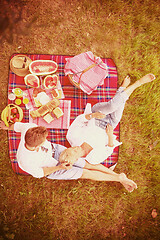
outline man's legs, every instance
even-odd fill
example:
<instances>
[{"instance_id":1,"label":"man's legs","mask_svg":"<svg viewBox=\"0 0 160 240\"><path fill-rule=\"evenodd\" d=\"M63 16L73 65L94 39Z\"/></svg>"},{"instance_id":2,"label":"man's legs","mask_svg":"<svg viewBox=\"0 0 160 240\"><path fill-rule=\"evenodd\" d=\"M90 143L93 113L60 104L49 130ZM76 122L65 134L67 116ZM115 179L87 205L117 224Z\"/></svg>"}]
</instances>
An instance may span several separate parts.
<instances>
[{"instance_id":1,"label":"man's legs","mask_svg":"<svg viewBox=\"0 0 160 240\"><path fill-rule=\"evenodd\" d=\"M108 168L101 164L95 164L97 165L90 164L90 163L86 161L84 168L84 169L93 170L94 170L110 174L116 175L118 174Z\"/></svg>"}]
</instances>

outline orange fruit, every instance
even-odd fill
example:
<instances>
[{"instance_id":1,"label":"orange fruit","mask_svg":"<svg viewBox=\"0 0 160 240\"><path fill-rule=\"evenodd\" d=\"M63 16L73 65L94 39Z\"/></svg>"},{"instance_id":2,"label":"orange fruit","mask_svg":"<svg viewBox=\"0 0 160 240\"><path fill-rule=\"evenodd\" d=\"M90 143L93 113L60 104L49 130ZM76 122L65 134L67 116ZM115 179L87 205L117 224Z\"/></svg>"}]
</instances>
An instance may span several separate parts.
<instances>
[{"instance_id":1,"label":"orange fruit","mask_svg":"<svg viewBox=\"0 0 160 240\"><path fill-rule=\"evenodd\" d=\"M15 102L15 104L20 105L22 101L20 100L22 99L16 99Z\"/></svg>"},{"instance_id":2,"label":"orange fruit","mask_svg":"<svg viewBox=\"0 0 160 240\"><path fill-rule=\"evenodd\" d=\"M24 98L23 101L24 104L28 104L29 103L29 99L28 98Z\"/></svg>"}]
</instances>

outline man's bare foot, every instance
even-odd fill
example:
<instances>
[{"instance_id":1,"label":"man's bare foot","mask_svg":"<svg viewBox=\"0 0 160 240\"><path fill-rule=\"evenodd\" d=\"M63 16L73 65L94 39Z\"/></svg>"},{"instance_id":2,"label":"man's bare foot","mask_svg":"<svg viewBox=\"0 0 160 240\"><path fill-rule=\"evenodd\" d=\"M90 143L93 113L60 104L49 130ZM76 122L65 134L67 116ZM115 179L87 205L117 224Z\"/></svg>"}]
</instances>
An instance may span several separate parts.
<instances>
[{"instance_id":1,"label":"man's bare foot","mask_svg":"<svg viewBox=\"0 0 160 240\"><path fill-rule=\"evenodd\" d=\"M140 86L146 83L152 82L155 78L155 76L151 73L148 74L144 76L140 79L136 82L140 85Z\"/></svg>"},{"instance_id":2,"label":"man's bare foot","mask_svg":"<svg viewBox=\"0 0 160 240\"><path fill-rule=\"evenodd\" d=\"M128 87L131 81L129 76L127 75L124 80L121 86L122 87L126 88L127 87Z\"/></svg>"},{"instance_id":3,"label":"man's bare foot","mask_svg":"<svg viewBox=\"0 0 160 240\"><path fill-rule=\"evenodd\" d=\"M128 192L131 192L135 189L137 189L137 184L133 181L127 178L127 176L123 173L122 173L119 175L120 179L120 183L125 187Z\"/></svg>"}]
</instances>

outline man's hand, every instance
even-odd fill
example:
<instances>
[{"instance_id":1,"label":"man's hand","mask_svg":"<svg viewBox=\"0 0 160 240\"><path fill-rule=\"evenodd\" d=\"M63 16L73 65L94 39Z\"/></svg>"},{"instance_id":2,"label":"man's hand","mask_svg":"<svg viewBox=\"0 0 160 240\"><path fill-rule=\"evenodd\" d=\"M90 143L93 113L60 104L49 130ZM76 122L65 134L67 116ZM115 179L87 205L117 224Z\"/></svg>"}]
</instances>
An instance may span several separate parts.
<instances>
[{"instance_id":1,"label":"man's hand","mask_svg":"<svg viewBox=\"0 0 160 240\"><path fill-rule=\"evenodd\" d=\"M60 164L61 169L68 170L72 168L72 164L68 162L65 162Z\"/></svg>"},{"instance_id":2,"label":"man's hand","mask_svg":"<svg viewBox=\"0 0 160 240\"><path fill-rule=\"evenodd\" d=\"M0 120L0 129L7 130L8 130L8 128L3 121Z\"/></svg>"},{"instance_id":3,"label":"man's hand","mask_svg":"<svg viewBox=\"0 0 160 240\"><path fill-rule=\"evenodd\" d=\"M13 124L8 127L6 126L4 122L0 120L0 129L7 130L13 130L14 132L14 124Z\"/></svg>"}]
</instances>

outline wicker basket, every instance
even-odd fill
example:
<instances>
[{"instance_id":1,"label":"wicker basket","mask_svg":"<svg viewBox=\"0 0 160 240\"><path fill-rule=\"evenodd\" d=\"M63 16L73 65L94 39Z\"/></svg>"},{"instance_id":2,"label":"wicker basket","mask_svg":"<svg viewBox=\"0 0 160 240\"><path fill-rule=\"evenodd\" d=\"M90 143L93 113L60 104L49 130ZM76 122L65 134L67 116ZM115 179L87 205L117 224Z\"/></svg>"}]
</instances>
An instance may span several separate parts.
<instances>
[{"instance_id":1,"label":"wicker basket","mask_svg":"<svg viewBox=\"0 0 160 240\"><path fill-rule=\"evenodd\" d=\"M30 73L29 70L29 65L32 61L28 56L24 55L17 55L13 57L10 61L10 68L12 72L19 76L25 76Z\"/></svg>"},{"instance_id":2,"label":"wicker basket","mask_svg":"<svg viewBox=\"0 0 160 240\"><path fill-rule=\"evenodd\" d=\"M80 89L81 89L80 86L81 85L73 80L73 75L72 74L68 74L68 77L71 83L76 87Z\"/></svg>"},{"instance_id":3,"label":"wicker basket","mask_svg":"<svg viewBox=\"0 0 160 240\"><path fill-rule=\"evenodd\" d=\"M80 89L81 89L80 85L82 74L83 74L89 70L90 69L96 66L96 65L100 65L98 64L94 63L88 67L80 72L72 74L68 74L69 79L72 84L76 87ZM79 76L79 81L77 84L77 82L73 80L73 76L79 73L80 73L81 73L80 78Z\"/></svg>"}]
</instances>

